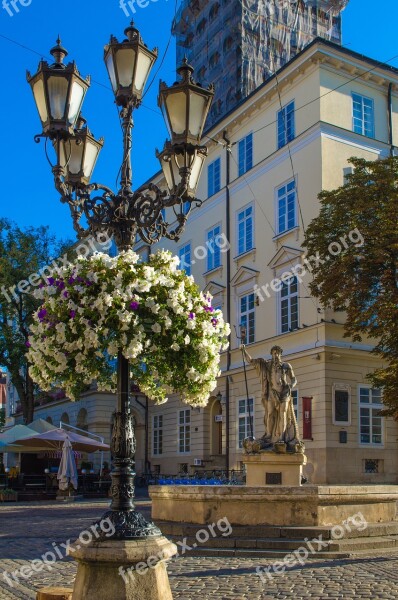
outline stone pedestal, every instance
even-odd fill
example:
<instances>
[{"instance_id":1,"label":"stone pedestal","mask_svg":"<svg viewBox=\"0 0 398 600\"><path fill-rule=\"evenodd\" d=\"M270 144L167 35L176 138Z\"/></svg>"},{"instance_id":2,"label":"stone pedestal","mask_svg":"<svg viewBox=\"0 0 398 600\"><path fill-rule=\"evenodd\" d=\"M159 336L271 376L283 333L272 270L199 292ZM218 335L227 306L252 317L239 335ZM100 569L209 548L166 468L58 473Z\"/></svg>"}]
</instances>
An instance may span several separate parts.
<instances>
[{"instance_id":1,"label":"stone pedestal","mask_svg":"<svg viewBox=\"0 0 398 600\"><path fill-rule=\"evenodd\" d=\"M246 485L252 487L263 487L273 485L301 487L302 471L302 467L308 462L304 454L291 454L287 453L279 454L271 451L252 455L246 455L243 460L246 467Z\"/></svg>"},{"instance_id":2,"label":"stone pedestal","mask_svg":"<svg viewBox=\"0 0 398 600\"><path fill-rule=\"evenodd\" d=\"M308 526L334 526L360 512L368 523L388 523L397 520L398 485L343 486L315 486L306 484L302 486L285 486L273 485L260 487L238 486L152 486L148 490L152 499L152 516L155 522L169 521L176 523L188 523L205 525L226 518L231 525L253 526L266 525L303 527Z\"/></svg>"},{"instance_id":3,"label":"stone pedestal","mask_svg":"<svg viewBox=\"0 0 398 600\"><path fill-rule=\"evenodd\" d=\"M94 542L69 554L78 561L78 569L73 592L72 600L172 600L172 596L164 560L171 557L177 553L177 547L162 536L149 538L142 540L118 541L114 540Z\"/></svg>"}]
</instances>

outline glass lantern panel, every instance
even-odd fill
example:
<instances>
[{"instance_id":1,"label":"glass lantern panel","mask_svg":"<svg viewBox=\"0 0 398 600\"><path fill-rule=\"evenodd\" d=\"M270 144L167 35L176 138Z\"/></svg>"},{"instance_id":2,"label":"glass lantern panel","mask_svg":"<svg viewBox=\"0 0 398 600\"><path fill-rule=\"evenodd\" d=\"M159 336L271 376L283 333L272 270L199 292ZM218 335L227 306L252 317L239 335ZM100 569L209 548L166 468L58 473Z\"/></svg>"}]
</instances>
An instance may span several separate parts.
<instances>
[{"instance_id":1,"label":"glass lantern panel","mask_svg":"<svg viewBox=\"0 0 398 600\"><path fill-rule=\"evenodd\" d=\"M67 78L61 76L57 77L52 75L48 80L48 91L50 103L51 118L58 120L63 119L65 114L65 109L68 92L68 87L69 83Z\"/></svg>"},{"instance_id":2,"label":"glass lantern panel","mask_svg":"<svg viewBox=\"0 0 398 600\"><path fill-rule=\"evenodd\" d=\"M135 88L139 91L143 90L150 72L152 62L151 57L147 55L142 52L139 52L138 57L137 63L137 67L135 81Z\"/></svg>"},{"instance_id":3,"label":"glass lantern panel","mask_svg":"<svg viewBox=\"0 0 398 600\"><path fill-rule=\"evenodd\" d=\"M204 163L205 157L203 154L197 154L194 160L190 177L189 182L189 188L196 192L197 187Z\"/></svg>"},{"instance_id":4,"label":"glass lantern panel","mask_svg":"<svg viewBox=\"0 0 398 600\"><path fill-rule=\"evenodd\" d=\"M190 104L189 127L189 133L199 139L204 125L206 106L207 101L205 97L193 92L190 92Z\"/></svg>"},{"instance_id":5,"label":"glass lantern panel","mask_svg":"<svg viewBox=\"0 0 398 600\"><path fill-rule=\"evenodd\" d=\"M43 80L39 79L33 86L33 92L40 118L43 123L47 120L47 110L44 89Z\"/></svg>"},{"instance_id":6,"label":"glass lantern panel","mask_svg":"<svg viewBox=\"0 0 398 600\"><path fill-rule=\"evenodd\" d=\"M84 159L83 172L86 178L91 178L95 165L98 155L99 150L97 146L91 142L87 142L86 146L86 150Z\"/></svg>"},{"instance_id":7,"label":"glass lantern panel","mask_svg":"<svg viewBox=\"0 0 398 600\"><path fill-rule=\"evenodd\" d=\"M176 159L176 158L175 154L171 159L171 167L173 171L174 182L175 186L178 186L181 182L182 178L180 174L180 167Z\"/></svg>"},{"instance_id":8,"label":"glass lantern panel","mask_svg":"<svg viewBox=\"0 0 398 600\"><path fill-rule=\"evenodd\" d=\"M74 125L80 113L81 107L83 102L84 94L84 89L78 82L74 82L72 86L72 90L71 94L70 101L69 113L68 118L71 125Z\"/></svg>"},{"instance_id":9,"label":"glass lantern panel","mask_svg":"<svg viewBox=\"0 0 398 600\"><path fill-rule=\"evenodd\" d=\"M167 186L170 192L173 190L174 184L170 159L168 158L161 157L160 160L161 165L163 173L165 177Z\"/></svg>"},{"instance_id":10,"label":"glass lantern panel","mask_svg":"<svg viewBox=\"0 0 398 600\"><path fill-rule=\"evenodd\" d=\"M136 54L134 50L130 49L121 49L116 52L116 57L117 71L119 80L119 84L123 87L128 87L132 85L135 67L135 58Z\"/></svg>"},{"instance_id":11,"label":"glass lantern panel","mask_svg":"<svg viewBox=\"0 0 398 600\"><path fill-rule=\"evenodd\" d=\"M113 60L113 55L110 51L106 58L106 66L111 82L111 83L114 93L117 89L117 84L116 77Z\"/></svg>"},{"instance_id":12,"label":"glass lantern panel","mask_svg":"<svg viewBox=\"0 0 398 600\"><path fill-rule=\"evenodd\" d=\"M70 154L70 158L67 169L70 173L74 175L80 173L82 165L83 154L84 148L84 143L77 144L76 140L72 140L70 144L66 141L66 148L67 158Z\"/></svg>"},{"instance_id":13,"label":"glass lantern panel","mask_svg":"<svg viewBox=\"0 0 398 600\"><path fill-rule=\"evenodd\" d=\"M178 92L176 93L169 93L166 98L167 111L169 116L170 122L171 134L177 134L175 135L183 134L186 130L186 94L183 92Z\"/></svg>"}]
</instances>

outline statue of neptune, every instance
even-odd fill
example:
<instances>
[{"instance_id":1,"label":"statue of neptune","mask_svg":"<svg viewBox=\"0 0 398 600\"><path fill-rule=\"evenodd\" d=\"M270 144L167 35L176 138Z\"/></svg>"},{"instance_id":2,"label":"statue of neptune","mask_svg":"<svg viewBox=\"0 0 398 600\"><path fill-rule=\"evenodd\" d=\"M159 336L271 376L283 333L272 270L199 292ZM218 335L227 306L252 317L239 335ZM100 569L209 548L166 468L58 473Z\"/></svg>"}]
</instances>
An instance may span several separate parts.
<instances>
[{"instance_id":1,"label":"statue of neptune","mask_svg":"<svg viewBox=\"0 0 398 600\"><path fill-rule=\"evenodd\" d=\"M291 391L296 386L297 381L291 365L282 361L282 349L278 346L271 347L271 361L262 358L254 359L247 352L246 347L242 344L243 353L249 364L253 365L261 381L262 401L265 412L264 422L265 428L265 434L260 440L253 443L249 442L244 445L247 451L274 449L280 451L303 452L304 448L299 439L298 427L295 415Z\"/></svg>"}]
</instances>

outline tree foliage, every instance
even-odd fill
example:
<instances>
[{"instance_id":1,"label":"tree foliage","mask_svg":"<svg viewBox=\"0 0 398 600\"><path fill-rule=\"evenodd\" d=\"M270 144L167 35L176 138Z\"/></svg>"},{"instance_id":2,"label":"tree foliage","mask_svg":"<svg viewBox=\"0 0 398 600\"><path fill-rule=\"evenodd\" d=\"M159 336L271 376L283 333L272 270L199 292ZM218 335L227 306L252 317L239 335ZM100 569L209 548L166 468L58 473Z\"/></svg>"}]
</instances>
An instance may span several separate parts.
<instances>
[{"instance_id":1,"label":"tree foliage","mask_svg":"<svg viewBox=\"0 0 398 600\"><path fill-rule=\"evenodd\" d=\"M324 191L320 194L321 208L319 215L313 220L307 230L305 244L309 255L316 256L318 252L321 259L313 269L312 293L326 306L346 311L345 336L359 342L365 335L375 341L374 352L383 358L386 364L368 376L374 387L384 387L383 400L386 407L384 413L398 418L398 211L398 156L372 162L353 157L350 161L354 168L345 185L333 191ZM341 252L336 254L337 243L341 245ZM355 235L348 235L355 230L360 233Z\"/></svg>"},{"instance_id":2,"label":"tree foliage","mask_svg":"<svg viewBox=\"0 0 398 600\"><path fill-rule=\"evenodd\" d=\"M38 228L30 227L22 230L15 224L0 218L0 365L7 368L20 399L25 423L29 423L33 420L34 404L34 385L30 376L26 356L28 335L33 313L40 304L30 293L43 279L49 272L48 268L40 275L40 270L47 266L51 265L53 260L66 248L66 244L58 243L55 237L49 233L48 228L43 226ZM33 284L28 281L30 277Z\"/></svg>"}]
</instances>

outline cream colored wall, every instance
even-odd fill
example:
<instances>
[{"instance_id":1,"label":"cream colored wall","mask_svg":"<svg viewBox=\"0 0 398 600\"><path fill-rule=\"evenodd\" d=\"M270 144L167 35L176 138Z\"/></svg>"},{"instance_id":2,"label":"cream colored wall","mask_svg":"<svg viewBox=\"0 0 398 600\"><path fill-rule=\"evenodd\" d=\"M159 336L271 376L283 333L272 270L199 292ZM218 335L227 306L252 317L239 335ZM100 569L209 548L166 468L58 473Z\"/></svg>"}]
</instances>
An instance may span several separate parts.
<instances>
[{"instance_id":1,"label":"cream colored wall","mask_svg":"<svg viewBox=\"0 0 398 600\"><path fill-rule=\"evenodd\" d=\"M320 112L322 121L332 124L347 130L352 131L353 127L352 118L352 93L356 93L374 100L375 118L375 139L387 143L388 141L388 114L387 110L388 104L388 86L384 83L381 85L370 79L366 80L367 75L360 77L353 81L349 81L356 75L350 75L346 72L340 73L330 67L325 66L321 70L321 86L320 90L321 100L320 104L321 108ZM329 93L334 90L340 86L340 89Z\"/></svg>"}]
</instances>

